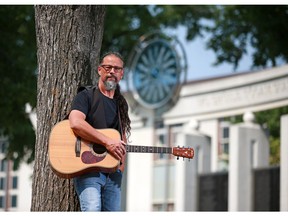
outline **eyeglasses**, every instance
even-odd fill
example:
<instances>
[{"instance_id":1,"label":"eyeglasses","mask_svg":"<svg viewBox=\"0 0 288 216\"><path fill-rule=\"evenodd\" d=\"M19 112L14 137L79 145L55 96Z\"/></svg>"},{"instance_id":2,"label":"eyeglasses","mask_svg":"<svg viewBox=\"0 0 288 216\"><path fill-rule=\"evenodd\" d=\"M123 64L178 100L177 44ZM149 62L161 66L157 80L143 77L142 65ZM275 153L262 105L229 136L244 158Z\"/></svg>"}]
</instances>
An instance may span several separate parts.
<instances>
[{"instance_id":1,"label":"eyeglasses","mask_svg":"<svg viewBox=\"0 0 288 216\"><path fill-rule=\"evenodd\" d=\"M104 69L108 74L112 69L113 68L114 68L114 72L116 73L120 73L123 69L123 67L114 66L110 65L100 65L100 67L104 68Z\"/></svg>"}]
</instances>

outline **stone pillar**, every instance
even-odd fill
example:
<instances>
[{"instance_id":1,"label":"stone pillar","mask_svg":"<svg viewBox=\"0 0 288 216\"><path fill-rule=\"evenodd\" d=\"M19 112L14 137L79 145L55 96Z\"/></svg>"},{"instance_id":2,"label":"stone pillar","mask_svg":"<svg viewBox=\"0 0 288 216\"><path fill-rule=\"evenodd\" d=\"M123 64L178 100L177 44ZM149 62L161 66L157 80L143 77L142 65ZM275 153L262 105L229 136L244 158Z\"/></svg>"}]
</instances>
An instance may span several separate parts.
<instances>
[{"instance_id":1,"label":"stone pillar","mask_svg":"<svg viewBox=\"0 0 288 216\"><path fill-rule=\"evenodd\" d=\"M252 170L254 168L267 167L269 164L269 144L268 139L265 133L262 128L258 125L253 123L254 119L254 115L249 112L244 114L244 123L237 124L230 127L229 161L229 181L228 204L228 211L252 211L253 205Z\"/></svg>"},{"instance_id":2,"label":"stone pillar","mask_svg":"<svg viewBox=\"0 0 288 216\"><path fill-rule=\"evenodd\" d=\"M285 115L281 117L281 136L280 163L280 211L288 211L288 115Z\"/></svg>"},{"instance_id":3,"label":"stone pillar","mask_svg":"<svg viewBox=\"0 0 288 216\"><path fill-rule=\"evenodd\" d=\"M127 176L127 188L122 188L122 192L126 193L126 211L136 211L134 212L143 211L152 211L153 195L153 166L153 154L139 153L128 153L127 158L128 163L125 171ZM148 126L141 128L134 128L130 138L132 141L131 145L149 146L153 146L154 128Z\"/></svg>"},{"instance_id":4,"label":"stone pillar","mask_svg":"<svg viewBox=\"0 0 288 216\"><path fill-rule=\"evenodd\" d=\"M211 139L211 159L210 157L211 165L211 172L217 172L218 170L218 163L219 157L218 159L219 137L218 130L219 124L219 120L217 119L208 119L210 120L201 121L200 128L199 126L199 131L204 134L210 137Z\"/></svg>"},{"instance_id":5,"label":"stone pillar","mask_svg":"<svg viewBox=\"0 0 288 216\"><path fill-rule=\"evenodd\" d=\"M211 156L211 150L210 137L200 133L198 130L198 124L196 121L192 121L184 127L183 133L178 134L176 142L178 146L191 146L194 150L194 158L190 162L186 161L182 163L176 163L175 167L176 175L175 184L179 187L175 192L175 211L197 211L197 204L198 198L197 194L198 190L197 178L199 173L206 173L210 172L211 168L211 164L210 160ZM181 187L178 186L181 185Z\"/></svg>"}]
</instances>

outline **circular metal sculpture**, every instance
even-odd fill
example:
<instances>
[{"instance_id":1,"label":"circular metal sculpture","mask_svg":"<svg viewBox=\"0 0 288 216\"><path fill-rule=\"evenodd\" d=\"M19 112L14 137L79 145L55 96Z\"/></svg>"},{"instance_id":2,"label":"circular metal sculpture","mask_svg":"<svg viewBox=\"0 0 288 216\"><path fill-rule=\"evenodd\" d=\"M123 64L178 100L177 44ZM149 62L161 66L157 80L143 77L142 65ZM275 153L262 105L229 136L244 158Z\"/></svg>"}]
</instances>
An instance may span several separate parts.
<instances>
[{"instance_id":1,"label":"circular metal sculpture","mask_svg":"<svg viewBox=\"0 0 288 216\"><path fill-rule=\"evenodd\" d=\"M127 85L129 90L132 94L134 99L141 105L150 109L157 109L164 106L171 107L178 98L181 85L186 81L187 65L186 56L183 48L179 42L175 37L170 37L158 32L142 36L134 48L128 61L128 74Z\"/></svg>"}]
</instances>

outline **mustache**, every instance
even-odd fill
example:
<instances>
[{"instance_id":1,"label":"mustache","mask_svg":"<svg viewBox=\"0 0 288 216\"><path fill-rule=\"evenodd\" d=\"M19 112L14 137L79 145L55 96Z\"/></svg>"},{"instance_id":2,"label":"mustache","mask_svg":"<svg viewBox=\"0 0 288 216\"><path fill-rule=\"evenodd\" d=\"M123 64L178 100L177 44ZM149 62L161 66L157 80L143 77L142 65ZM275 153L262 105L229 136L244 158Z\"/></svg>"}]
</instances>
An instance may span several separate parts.
<instances>
[{"instance_id":1,"label":"mustache","mask_svg":"<svg viewBox=\"0 0 288 216\"><path fill-rule=\"evenodd\" d=\"M112 78L116 81L117 81L117 77L115 75L111 74L111 75L106 76L105 82L106 81L111 78Z\"/></svg>"}]
</instances>

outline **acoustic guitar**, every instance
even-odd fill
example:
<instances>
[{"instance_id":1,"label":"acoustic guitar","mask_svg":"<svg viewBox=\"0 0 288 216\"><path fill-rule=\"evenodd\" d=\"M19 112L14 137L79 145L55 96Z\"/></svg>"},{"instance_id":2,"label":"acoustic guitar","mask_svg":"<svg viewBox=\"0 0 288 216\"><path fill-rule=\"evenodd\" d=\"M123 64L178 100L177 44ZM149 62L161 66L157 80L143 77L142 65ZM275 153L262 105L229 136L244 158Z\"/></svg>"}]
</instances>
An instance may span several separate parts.
<instances>
[{"instance_id":1,"label":"acoustic guitar","mask_svg":"<svg viewBox=\"0 0 288 216\"><path fill-rule=\"evenodd\" d=\"M120 165L120 161L114 158L106 149L103 145L92 143L82 139L76 136L70 127L69 120L63 120L56 124L52 129L49 139L49 144L48 148L49 160L50 165L55 174L63 178L72 178L90 171L115 172ZM126 152L151 153L173 154L174 156L192 159L194 156L194 148L166 147L142 146L126 145ZM111 138L118 140L120 140L120 135L118 131L114 129L106 128L108 129L97 129L98 131Z\"/></svg>"}]
</instances>

